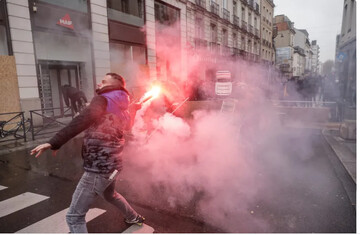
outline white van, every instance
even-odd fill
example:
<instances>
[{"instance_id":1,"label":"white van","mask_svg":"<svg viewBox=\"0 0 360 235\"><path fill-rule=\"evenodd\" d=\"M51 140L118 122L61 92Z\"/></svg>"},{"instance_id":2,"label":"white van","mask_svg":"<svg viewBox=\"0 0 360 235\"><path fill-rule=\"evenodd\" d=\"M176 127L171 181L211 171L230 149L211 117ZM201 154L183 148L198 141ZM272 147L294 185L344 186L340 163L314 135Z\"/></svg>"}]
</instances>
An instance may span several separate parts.
<instances>
[{"instance_id":1,"label":"white van","mask_svg":"<svg viewBox=\"0 0 360 235\"><path fill-rule=\"evenodd\" d=\"M216 95L221 96L229 96L232 92L232 86L231 75L230 71L225 70L223 71L217 71L216 74L215 91Z\"/></svg>"}]
</instances>

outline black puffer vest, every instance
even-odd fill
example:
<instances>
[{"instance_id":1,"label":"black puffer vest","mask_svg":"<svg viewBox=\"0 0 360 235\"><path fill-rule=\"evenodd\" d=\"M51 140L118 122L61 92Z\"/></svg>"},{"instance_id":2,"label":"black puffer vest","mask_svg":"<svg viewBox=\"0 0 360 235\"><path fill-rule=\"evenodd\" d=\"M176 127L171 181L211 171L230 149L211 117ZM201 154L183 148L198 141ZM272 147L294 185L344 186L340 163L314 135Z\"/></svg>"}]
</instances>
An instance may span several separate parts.
<instances>
[{"instance_id":1,"label":"black puffer vest","mask_svg":"<svg viewBox=\"0 0 360 235\"><path fill-rule=\"evenodd\" d=\"M129 98L126 92L122 90L110 90L112 91L99 93L107 99L107 107L106 114L103 116L95 123L86 130L83 143L82 154L84 161L84 167L85 171L93 172L103 174L112 173L116 168L119 172L122 168L122 157L121 157L125 142L123 130L129 125L129 114L128 112Z\"/></svg>"}]
</instances>

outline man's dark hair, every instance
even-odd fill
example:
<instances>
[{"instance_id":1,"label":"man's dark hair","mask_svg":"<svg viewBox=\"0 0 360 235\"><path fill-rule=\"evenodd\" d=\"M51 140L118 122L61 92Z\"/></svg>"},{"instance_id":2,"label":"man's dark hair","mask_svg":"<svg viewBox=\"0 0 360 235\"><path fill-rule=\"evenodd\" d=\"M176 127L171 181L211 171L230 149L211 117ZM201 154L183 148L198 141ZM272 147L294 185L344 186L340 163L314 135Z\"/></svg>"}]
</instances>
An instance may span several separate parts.
<instances>
[{"instance_id":1,"label":"man's dark hair","mask_svg":"<svg viewBox=\"0 0 360 235\"><path fill-rule=\"evenodd\" d=\"M110 75L112 78L117 80L120 81L122 87L125 87L125 79L123 77L116 73L108 73L105 75Z\"/></svg>"}]
</instances>

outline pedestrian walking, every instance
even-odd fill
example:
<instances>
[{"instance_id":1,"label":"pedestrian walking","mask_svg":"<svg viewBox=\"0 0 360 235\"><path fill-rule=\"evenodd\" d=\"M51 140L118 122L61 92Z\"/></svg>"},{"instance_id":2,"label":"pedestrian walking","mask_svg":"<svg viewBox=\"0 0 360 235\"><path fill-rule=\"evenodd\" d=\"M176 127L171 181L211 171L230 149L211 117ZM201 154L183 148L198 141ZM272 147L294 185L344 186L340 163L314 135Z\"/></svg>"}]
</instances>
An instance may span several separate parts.
<instances>
[{"instance_id":1,"label":"pedestrian walking","mask_svg":"<svg viewBox=\"0 0 360 235\"><path fill-rule=\"evenodd\" d=\"M85 103L87 103L87 99L83 91L78 90L78 89L67 84L61 87L62 92L65 103L67 107L71 107L72 110L75 114L77 114L83 109L81 108L85 106Z\"/></svg>"},{"instance_id":2,"label":"pedestrian walking","mask_svg":"<svg viewBox=\"0 0 360 235\"><path fill-rule=\"evenodd\" d=\"M83 167L85 171L80 180L73 195L71 204L66 216L66 220L71 233L82 233L87 231L85 216L94 200L99 196L103 197L107 201L115 206L121 211L125 218L125 222L129 224L136 224L140 225L144 222L145 218L139 214L133 209L122 195L115 191L115 183L120 171L122 170L122 152L125 142L124 131L130 127L129 104L129 93L125 87L125 79L116 73L107 73L102 80L96 91L98 95L93 98L89 106L87 107L65 127L46 143L38 146L31 150L31 155L38 157L47 149L53 150L53 155L56 155L57 150L69 140L84 130L86 130L82 148Z\"/></svg>"}]
</instances>

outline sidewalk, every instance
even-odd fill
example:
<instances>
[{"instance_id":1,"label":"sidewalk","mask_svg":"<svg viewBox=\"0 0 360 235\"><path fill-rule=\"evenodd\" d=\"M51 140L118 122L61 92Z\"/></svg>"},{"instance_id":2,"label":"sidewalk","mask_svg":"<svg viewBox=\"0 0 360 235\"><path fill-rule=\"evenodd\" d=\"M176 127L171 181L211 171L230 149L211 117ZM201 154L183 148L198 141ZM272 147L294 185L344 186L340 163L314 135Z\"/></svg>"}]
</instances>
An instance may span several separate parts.
<instances>
[{"instance_id":1,"label":"sidewalk","mask_svg":"<svg viewBox=\"0 0 360 235\"><path fill-rule=\"evenodd\" d=\"M22 139L0 143L0 156L8 154L14 152L28 149L36 147L36 146L47 142L55 133L49 134L39 137L38 137L34 140L32 140L31 135L29 132L27 135L27 140L26 142ZM80 134L74 137L75 138L79 138L83 136L82 132Z\"/></svg>"},{"instance_id":2,"label":"sidewalk","mask_svg":"<svg viewBox=\"0 0 360 235\"><path fill-rule=\"evenodd\" d=\"M338 129L339 125L328 123L327 125L307 127L310 128L322 129L322 133L327 142L335 153L356 185L356 140L345 140L340 137ZM49 140L51 136L46 137L39 139L33 141L29 135L27 143L22 140L10 142L0 143L0 156L3 155L18 151L32 148ZM81 137L81 134L76 137Z\"/></svg>"},{"instance_id":3,"label":"sidewalk","mask_svg":"<svg viewBox=\"0 0 360 235\"><path fill-rule=\"evenodd\" d=\"M22 139L16 141L12 141L0 143L0 156L8 154L14 152L24 150L30 148L32 148L49 140L49 138L45 138L37 139L33 141L30 136L26 138L28 141L26 142Z\"/></svg>"},{"instance_id":4,"label":"sidewalk","mask_svg":"<svg viewBox=\"0 0 360 235\"><path fill-rule=\"evenodd\" d=\"M324 137L335 153L354 182L356 185L356 140L346 140L341 138L339 134L339 130L329 129L323 129L322 133Z\"/></svg>"}]
</instances>

